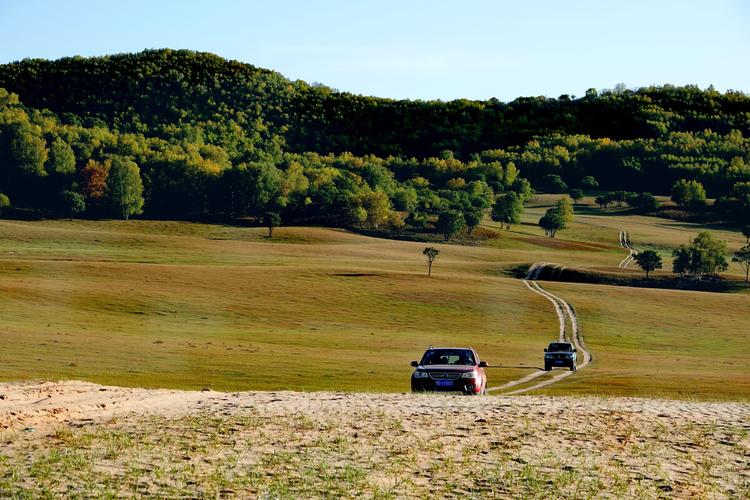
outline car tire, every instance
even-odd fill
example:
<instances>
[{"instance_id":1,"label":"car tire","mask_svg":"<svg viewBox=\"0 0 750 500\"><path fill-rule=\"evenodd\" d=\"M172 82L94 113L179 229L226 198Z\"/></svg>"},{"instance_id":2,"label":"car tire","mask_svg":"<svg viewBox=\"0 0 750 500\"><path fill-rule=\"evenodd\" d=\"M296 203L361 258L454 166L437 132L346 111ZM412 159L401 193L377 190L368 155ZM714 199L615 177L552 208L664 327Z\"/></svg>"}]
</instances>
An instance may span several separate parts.
<instances>
[{"instance_id":1,"label":"car tire","mask_svg":"<svg viewBox=\"0 0 750 500\"><path fill-rule=\"evenodd\" d=\"M545 371L549 371L551 370L551 366L549 364L545 363L544 371L545 369Z\"/></svg>"},{"instance_id":2,"label":"car tire","mask_svg":"<svg viewBox=\"0 0 750 500\"><path fill-rule=\"evenodd\" d=\"M575 364L571 364L573 365L570 365L570 371L576 371L577 369L577 368Z\"/></svg>"}]
</instances>

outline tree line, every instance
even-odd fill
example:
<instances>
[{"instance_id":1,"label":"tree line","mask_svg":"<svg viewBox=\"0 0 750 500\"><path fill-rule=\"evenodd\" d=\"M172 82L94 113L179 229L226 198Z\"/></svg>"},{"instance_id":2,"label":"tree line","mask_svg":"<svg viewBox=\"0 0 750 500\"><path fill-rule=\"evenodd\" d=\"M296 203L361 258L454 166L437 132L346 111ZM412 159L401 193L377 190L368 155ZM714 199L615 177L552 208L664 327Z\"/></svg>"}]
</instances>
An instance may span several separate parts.
<instances>
[{"instance_id":1,"label":"tree line","mask_svg":"<svg viewBox=\"0 0 750 500\"><path fill-rule=\"evenodd\" d=\"M750 210L750 98L742 92L669 86L586 91L585 96L527 97L504 103L497 100L411 101L360 96L285 78L277 73L209 54L187 51L151 50L140 53L90 58L73 57L52 61L32 59L0 66L0 87L4 87L0 144L0 189L14 206L96 215L106 210L153 216L188 217L209 213L259 217L271 210L288 218L342 220L374 227L401 222L377 200L386 196L392 208L416 227L446 211L460 212L468 229L473 218L470 208L487 208L495 203L493 196L516 192L522 199L525 186L513 185L520 173L538 189L575 195L580 188L671 194L678 181L701 183L707 196L720 199L717 208L733 217L747 217ZM120 192L107 185L110 169L134 180L134 163L141 179L143 203L122 201L137 192ZM504 196L507 206L498 208L498 219L509 218L499 213L518 202ZM398 208L412 204L416 193L416 209Z\"/></svg>"}]
</instances>

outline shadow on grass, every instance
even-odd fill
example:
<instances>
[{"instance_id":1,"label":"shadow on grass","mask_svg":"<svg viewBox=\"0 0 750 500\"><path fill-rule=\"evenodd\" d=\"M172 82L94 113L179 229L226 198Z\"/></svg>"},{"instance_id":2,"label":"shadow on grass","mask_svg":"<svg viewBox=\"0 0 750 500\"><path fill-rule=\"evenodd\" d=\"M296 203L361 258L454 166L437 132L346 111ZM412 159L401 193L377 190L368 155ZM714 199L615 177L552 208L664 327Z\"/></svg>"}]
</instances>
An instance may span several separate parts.
<instances>
[{"instance_id":1,"label":"shadow on grass","mask_svg":"<svg viewBox=\"0 0 750 500\"><path fill-rule=\"evenodd\" d=\"M675 276L642 277L636 278L553 265L545 265L536 271L535 280L595 284L643 288L667 289L727 293L734 293L749 289L750 287L747 283L741 281L729 280L719 277L714 277L699 279ZM502 274L520 279L528 279L530 265L524 264L503 269Z\"/></svg>"}]
</instances>

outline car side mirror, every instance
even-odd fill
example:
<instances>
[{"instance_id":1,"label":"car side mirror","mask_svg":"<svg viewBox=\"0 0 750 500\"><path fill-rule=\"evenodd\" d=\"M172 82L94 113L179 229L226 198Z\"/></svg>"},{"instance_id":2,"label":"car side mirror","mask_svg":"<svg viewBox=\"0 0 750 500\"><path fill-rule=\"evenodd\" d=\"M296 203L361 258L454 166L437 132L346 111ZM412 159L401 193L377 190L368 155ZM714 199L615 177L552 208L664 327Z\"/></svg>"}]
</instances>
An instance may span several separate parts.
<instances>
[{"instance_id":1,"label":"car side mirror","mask_svg":"<svg viewBox=\"0 0 750 500\"><path fill-rule=\"evenodd\" d=\"M480 361L479 366L480 367L487 367L488 365L486 361Z\"/></svg>"},{"instance_id":2,"label":"car side mirror","mask_svg":"<svg viewBox=\"0 0 750 500\"><path fill-rule=\"evenodd\" d=\"M413 367L417 367L419 366L419 362L417 361L411 361L410 365Z\"/></svg>"},{"instance_id":3,"label":"car side mirror","mask_svg":"<svg viewBox=\"0 0 750 500\"><path fill-rule=\"evenodd\" d=\"M548 349L546 348L544 348L544 352L548 352Z\"/></svg>"}]
</instances>

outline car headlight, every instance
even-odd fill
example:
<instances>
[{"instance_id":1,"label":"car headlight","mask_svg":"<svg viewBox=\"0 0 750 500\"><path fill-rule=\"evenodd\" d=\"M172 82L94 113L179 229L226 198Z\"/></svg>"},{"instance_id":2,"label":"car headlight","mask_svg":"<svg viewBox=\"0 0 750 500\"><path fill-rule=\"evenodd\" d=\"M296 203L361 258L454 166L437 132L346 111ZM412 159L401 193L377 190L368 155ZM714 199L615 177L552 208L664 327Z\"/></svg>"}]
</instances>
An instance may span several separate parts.
<instances>
[{"instance_id":1,"label":"car headlight","mask_svg":"<svg viewBox=\"0 0 750 500\"><path fill-rule=\"evenodd\" d=\"M428 378L428 373L425 371L415 371L414 374L414 378L420 379L423 378Z\"/></svg>"},{"instance_id":2,"label":"car headlight","mask_svg":"<svg viewBox=\"0 0 750 500\"><path fill-rule=\"evenodd\" d=\"M463 378L475 378L473 379L479 378L479 373L476 371L468 371L470 372L465 372L460 376Z\"/></svg>"}]
</instances>

